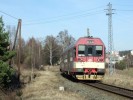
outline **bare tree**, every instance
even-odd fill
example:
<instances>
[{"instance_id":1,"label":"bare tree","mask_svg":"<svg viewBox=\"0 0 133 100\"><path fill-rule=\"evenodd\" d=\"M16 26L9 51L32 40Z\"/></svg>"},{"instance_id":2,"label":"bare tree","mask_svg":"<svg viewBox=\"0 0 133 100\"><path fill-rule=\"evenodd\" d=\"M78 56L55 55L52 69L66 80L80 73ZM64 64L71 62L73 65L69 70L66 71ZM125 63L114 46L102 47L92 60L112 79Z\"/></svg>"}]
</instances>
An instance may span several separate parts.
<instances>
[{"instance_id":1,"label":"bare tree","mask_svg":"<svg viewBox=\"0 0 133 100\"><path fill-rule=\"evenodd\" d=\"M16 32L16 30L15 26L13 26L7 25L6 28L9 34L10 47L10 51L11 50L14 43L15 36Z\"/></svg>"},{"instance_id":2,"label":"bare tree","mask_svg":"<svg viewBox=\"0 0 133 100\"><path fill-rule=\"evenodd\" d=\"M44 52L45 58L44 58L46 61L46 63L50 62L49 63L52 67L53 63L56 63L58 61L59 57L59 52L58 54L59 48L60 50L58 43L57 45L57 41L56 38L51 35L52 36L47 36L45 40ZM49 60L49 61L48 62L48 60Z\"/></svg>"},{"instance_id":3,"label":"bare tree","mask_svg":"<svg viewBox=\"0 0 133 100\"><path fill-rule=\"evenodd\" d=\"M70 35L69 35L67 30L65 30L60 32L59 31L58 37L57 35L59 45L63 46L62 47L63 52L67 47L75 42L75 39Z\"/></svg>"},{"instance_id":4,"label":"bare tree","mask_svg":"<svg viewBox=\"0 0 133 100\"><path fill-rule=\"evenodd\" d=\"M22 59L21 63L27 65L25 66L30 66L28 67L32 66L32 63L34 67L39 68L39 67L41 63L41 54L40 54L42 50L42 46L40 41L39 41L33 37L31 38L26 42L22 39L22 48L21 52L22 50L21 54L22 52L21 57L22 58L21 61Z\"/></svg>"}]
</instances>

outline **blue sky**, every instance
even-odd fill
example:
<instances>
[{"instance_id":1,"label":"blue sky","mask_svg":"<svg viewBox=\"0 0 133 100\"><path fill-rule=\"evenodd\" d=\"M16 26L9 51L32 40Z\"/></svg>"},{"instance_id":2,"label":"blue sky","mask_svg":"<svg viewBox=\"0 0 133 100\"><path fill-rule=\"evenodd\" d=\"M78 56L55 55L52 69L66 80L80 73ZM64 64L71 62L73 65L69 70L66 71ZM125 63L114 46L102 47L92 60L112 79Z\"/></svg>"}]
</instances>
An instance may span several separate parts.
<instances>
[{"instance_id":1,"label":"blue sky","mask_svg":"<svg viewBox=\"0 0 133 100\"><path fill-rule=\"evenodd\" d=\"M17 18L21 18L22 20L22 36L26 41L30 37L40 38L44 38L48 35L52 35L57 36L60 31L68 30L68 33L74 37L76 40L80 37L85 36L87 31L87 28L91 29L90 30L91 35L95 37L100 37L104 42L107 48L108 46L108 16L106 16L106 11L103 9L107 9L107 4L110 2L115 10L114 12L113 19L113 34L114 44L115 50L129 50L133 49L133 0L0 0L0 11L1 11L5 12ZM17 26L17 20L10 17L0 12L0 15L2 15L5 23L5 25Z\"/></svg>"}]
</instances>

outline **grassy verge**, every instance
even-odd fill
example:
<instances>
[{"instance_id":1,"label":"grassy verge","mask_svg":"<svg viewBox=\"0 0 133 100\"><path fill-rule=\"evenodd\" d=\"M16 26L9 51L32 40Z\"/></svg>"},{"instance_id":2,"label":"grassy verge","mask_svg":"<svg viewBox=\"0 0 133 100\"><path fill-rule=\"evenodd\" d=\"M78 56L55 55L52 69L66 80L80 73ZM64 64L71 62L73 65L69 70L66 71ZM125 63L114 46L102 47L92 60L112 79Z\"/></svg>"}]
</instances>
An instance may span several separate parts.
<instances>
[{"instance_id":1,"label":"grassy verge","mask_svg":"<svg viewBox=\"0 0 133 100\"><path fill-rule=\"evenodd\" d=\"M59 89L61 82L60 78L56 73L60 72L58 68L48 68L47 70L43 71L36 71L37 74L39 74L39 77L37 77L31 82L27 84L26 85L24 89L22 89L23 93L22 98L27 100L32 100L30 99L37 100L71 100L69 99L73 100L77 100L78 97L78 100L83 100L83 98L76 93L69 91L63 90L65 91L60 91Z\"/></svg>"},{"instance_id":2,"label":"grassy verge","mask_svg":"<svg viewBox=\"0 0 133 100\"><path fill-rule=\"evenodd\" d=\"M133 89L133 68L129 68L131 69L119 70L114 70L116 71L112 74L114 75L109 75L107 70L107 72L104 78L103 82L109 84L118 86L130 89Z\"/></svg>"}]
</instances>

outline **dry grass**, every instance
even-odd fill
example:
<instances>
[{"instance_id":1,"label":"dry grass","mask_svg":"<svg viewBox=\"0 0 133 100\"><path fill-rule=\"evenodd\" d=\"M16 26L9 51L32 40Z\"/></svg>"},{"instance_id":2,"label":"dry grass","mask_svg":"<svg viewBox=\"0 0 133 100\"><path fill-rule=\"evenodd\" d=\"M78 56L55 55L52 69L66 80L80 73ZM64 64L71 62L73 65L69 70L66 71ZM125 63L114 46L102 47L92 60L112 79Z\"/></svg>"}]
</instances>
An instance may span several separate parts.
<instances>
[{"instance_id":1,"label":"dry grass","mask_svg":"<svg viewBox=\"0 0 133 100\"><path fill-rule=\"evenodd\" d=\"M109 75L107 72L106 74L103 81L104 83L108 83L109 84L118 86L130 89L133 89L133 68L129 68L131 69L121 70L116 70L116 71L113 75Z\"/></svg>"},{"instance_id":2,"label":"dry grass","mask_svg":"<svg viewBox=\"0 0 133 100\"><path fill-rule=\"evenodd\" d=\"M24 100L26 99L27 100L71 100L69 99L73 100L77 100L78 97L78 100L82 100L80 96L73 92L67 91L59 91L60 81L59 77L56 75L56 71L59 71L57 67L56 69L54 68L49 68L48 70L44 71L40 71L36 72L40 74L40 76L38 77L32 82L26 85L26 86L23 90L23 96L22 96Z\"/></svg>"},{"instance_id":3,"label":"dry grass","mask_svg":"<svg viewBox=\"0 0 133 100\"><path fill-rule=\"evenodd\" d=\"M57 66L53 67L45 66L44 69L46 70L42 71L34 70L34 74L36 75L36 78L31 81L33 82L28 82L22 90L22 95L21 92L17 91L15 95L15 91L13 95L14 96L10 96L10 100L12 98L16 98L11 100L90 100L88 99L93 100L118 100L119 97L115 97L102 91L102 94L99 94L101 91L84 85L82 84L75 83L67 79L62 77L59 72L59 67ZM116 74L115 72L112 76L107 75L109 74L107 72L103 81L106 83L115 85L127 88L133 88L133 79L132 81L133 75L133 69L128 69L130 70L119 71L121 70L116 70ZM22 72L22 76L25 77L30 77L31 73L31 70L23 69ZM60 86L64 86L65 90L64 91L60 91L59 88ZM5 100L5 98L0 98L0 100ZM22 78L25 80L28 78ZM124 99L119 99L122 100L126 100ZM7 98L6 100L8 100Z\"/></svg>"},{"instance_id":4,"label":"dry grass","mask_svg":"<svg viewBox=\"0 0 133 100\"><path fill-rule=\"evenodd\" d=\"M67 88L66 87L65 85L65 91L59 91L59 86L62 86L62 84L65 84L63 80L61 75L60 77L59 70L58 66L53 67L45 66L44 69L45 69L44 71L40 71L34 70L34 74L38 75L37 76L33 81L27 84L26 85L22 90L23 93L22 98L24 100L86 100L84 95L79 95L79 93L75 92L75 88L74 90L69 90L68 88L71 88L71 86ZM128 69L130 70L126 70L120 71L122 70L116 70L116 74L115 72L112 76L107 75L109 74L107 72L103 81L104 82L106 83L115 85L127 88L133 88L133 73L133 69ZM30 76L31 74L31 70L23 70L22 73L23 76ZM71 84L72 83L66 85L73 85Z\"/></svg>"}]
</instances>

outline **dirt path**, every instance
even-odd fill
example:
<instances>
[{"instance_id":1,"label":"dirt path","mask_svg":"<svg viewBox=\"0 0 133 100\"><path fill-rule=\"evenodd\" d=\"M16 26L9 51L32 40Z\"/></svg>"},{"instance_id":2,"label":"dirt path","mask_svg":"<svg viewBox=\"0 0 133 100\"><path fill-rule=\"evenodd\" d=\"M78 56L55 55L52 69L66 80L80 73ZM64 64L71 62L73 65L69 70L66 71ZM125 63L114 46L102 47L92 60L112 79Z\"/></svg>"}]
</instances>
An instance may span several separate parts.
<instances>
[{"instance_id":1,"label":"dirt path","mask_svg":"<svg viewBox=\"0 0 133 100\"><path fill-rule=\"evenodd\" d=\"M127 99L128 100L127 98L121 97L117 95L116 95L106 92L90 87L84 85L79 83L73 82L61 76L59 71L58 68L52 68L46 71L41 71L35 72L38 74L34 81L26 85L24 89L22 89L23 93L22 97L23 99L24 100L123 100ZM61 86L65 87L64 88L64 91L60 91L59 88Z\"/></svg>"},{"instance_id":2,"label":"dirt path","mask_svg":"<svg viewBox=\"0 0 133 100\"><path fill-rule=\"evenodd\" d=\"M59 91L59 87L61 86L60 78L57 76L57 72L56 71L52 72L54 71L39 71L38 74L39 72L40 76L36 78L35 79L32 83L27 84L25 88L23 90L23 96L22 96L24 100L71 100L69 99L73 100L77 100L78 97L78 100L83 100L83 97L82 97L77 94L73 92L67 91Z\"/></svg>"}]
</instances>

